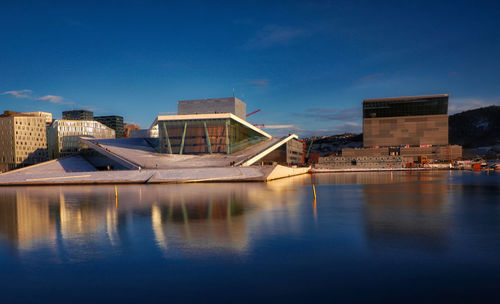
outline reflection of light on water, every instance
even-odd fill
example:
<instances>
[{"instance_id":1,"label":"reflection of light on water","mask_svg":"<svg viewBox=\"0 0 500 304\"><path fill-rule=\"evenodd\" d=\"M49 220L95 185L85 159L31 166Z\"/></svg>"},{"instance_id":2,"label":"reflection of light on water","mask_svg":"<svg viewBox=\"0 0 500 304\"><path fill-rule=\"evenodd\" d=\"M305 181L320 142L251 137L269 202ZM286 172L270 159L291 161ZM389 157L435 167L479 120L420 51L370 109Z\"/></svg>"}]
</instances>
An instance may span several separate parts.
<instances>
[{"instance_id":1,"label":"reflection of light on water","mask_svg":"<svg viewBox=\"0 0 500 304\"><path fill-rule=\"evenodd\" d=\"M118 226L118 214L117 210L112 208L108 208L106 211L106 232L111 244L115 246L118 244L119 238L117 226Z\"/></svg>"},{"instance_id":2,"label":"reflection of light on water","mask_svg":"<svg viewBox=\"0 0 500 304\"><path fill-rule=\"evenodd\" d=\"M313 213L315 225L317 225L317 209L316 202L317 204L316 197L313 202Z\"/></svg>"},{"instance_id":3,"label":"reflection of light on water","mask_svg":"<svg viewBox=\"0 0 500 304\"><path fill-rule=\"evenodd\" d=\"M193 252L204 251L245 251L248 244L247 231L245 223L246 205L243 197L235 194L229 195L223 192L187 192L178 191L176 196L161 200L158 204L153 205L151 218L156 243L164 252L167 248L167 238L170 247L175 247ZM197 187L187 187L191 190Z\"/></svg>"},{"instance_id":4,"label":"reflection of light on water","mask_svg":"<svg viewBox=\"0 0 500 304\"><path fill-rule=\"evenodd\" d=\"M56 236L56 232L54 220L50 218L48 200L42 198L31 200L29 194L22 192L18 192L16 195L16 199L11 214L14 221L11 230L11 237L14 237L21 251L25 250L29 250L41 243L54 243Z\"/></svg>"},{"instance_id":5,"label":"reflection of light on water","mask_svg":"<svg viewBox=\"0 0 500 304\"><path fill-rule=\"evenodd\" d=\"M167 240L165 234L163 233L162 220L161 212L160 208L156 205L152 205L152 212L151 217L153 230L156 243L159 246L164 250L168 249L167 248Z\"/></svg>"},{"instance_id":6,"label":"reflection of light on water","mask_svg":"<svg viewBox=\"0 0 500 304\"><path fill-rule=\"evenodd\" d=\"M49 243L61 254L76 260L87 260L111 253L112 247L125 249L124 245L131 241L124 233L128 228L135 229L134 221L139 225L146 219L152 227L152 239L162 251L173 248L196 253L211 252L231 252L240 254L248 251L253 238L278 221L282 223L280 229L284 232L299 231L301 214L299 209L300 203L306 193L302 186L306 183L304 178L292 178L268 183L162 185L124 185L119 187L120 205L117 209L114 186L66 186L29 188L10 188L4 191L5 201L10 202L16 211L8 211L8 203L0 204L0 231L19 251L48 248ZM255 230L252 235L248 229Z\"/></svg>"}]
</instances>

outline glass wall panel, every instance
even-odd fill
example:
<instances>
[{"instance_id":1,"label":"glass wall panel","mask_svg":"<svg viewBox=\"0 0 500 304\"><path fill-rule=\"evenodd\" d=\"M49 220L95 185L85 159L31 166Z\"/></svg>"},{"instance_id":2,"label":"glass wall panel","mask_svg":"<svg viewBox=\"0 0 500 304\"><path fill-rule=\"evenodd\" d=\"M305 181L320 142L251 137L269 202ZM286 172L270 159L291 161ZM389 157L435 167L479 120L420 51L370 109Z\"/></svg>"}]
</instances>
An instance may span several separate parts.
<instances>
[{"instance_id":1,"label":"glass wall panel","mask_svg":"<svg viewBox=\"0 0 500 304\"><path fill-rule=\"evenodd\" d=\"M267 138L262 135L235 121L230 119L207 119L203 120L169 121L162 121L158 122L161 148L162 153L185 154L198 154L219 153L228 154L236 152L255 144Z\"/></svg>"},{"instance_id":2,"label":"glass wall panel","mask_svg":"<svg viewBox=\"0 0 500 304\"><path fill-rule=\"evenodd\" d=\"M263 140L267 139L266 137L259 133L231 119L230 124L230 153L234 153L256 144Z\"/></svg>"},{"instance_id":3,"label":"glass wall panel","mask_svg":"<svg viewBox=\"0 0 500 304\"><path fill-rule=\"evenodd\" d=\"M173 154L199 154L216 153L227 153L226 136L226 119L213 119L209 120L198 120L176 121L159 121L159 130L161 149L162 153L170 153L168 146L170 142L170 149ZM208 144L210 142L210 150Z\"/></svg>"},{"instance_id":4,"label":"glass wall panel","mask_svg":"<svg viewBox=\"0 0 500 304\"><path fill-rule=\"evenodd\" d=\"M411 99L370 101L363 101L363 118L369 118L391 117L404 116L433 115L447 114L448 102L448 97L428 97Z\"/></svg>"}]
</instances>

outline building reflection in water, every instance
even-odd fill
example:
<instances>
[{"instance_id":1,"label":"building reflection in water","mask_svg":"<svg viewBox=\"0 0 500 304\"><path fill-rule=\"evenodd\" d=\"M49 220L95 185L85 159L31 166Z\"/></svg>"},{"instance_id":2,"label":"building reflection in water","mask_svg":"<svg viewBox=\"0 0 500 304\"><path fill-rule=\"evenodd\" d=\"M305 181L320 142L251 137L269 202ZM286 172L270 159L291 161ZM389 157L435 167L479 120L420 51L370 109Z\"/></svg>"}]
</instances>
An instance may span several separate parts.
<instances>
[{"instance_id":1,"label":"building reflection in water","mask_svg":"<svg viewBox=\"0 0 500 304\"><path fill-rule=\"evenodd\" d=\"M166 253L170 245L185 250L206 252L207 251L225 251L244 252L248 250L251 240L251 235L259 234L260 229L265 229L266 223L273 222L272 218L276 219L277 214L272 212L272 208L284 208L289 216L285 219L279 218L280 222L289 227L288 231L299 230L292 228L301 225L294 214L298 213L298 202L302 199L304 191L295 187L304 184L304 177L300 178L290 179L286 182L282 181L275 181L267 184L257 183L245 184L241 183L231 184L196 184L184 185L182 191L170 191L166 197L160 187L156 198L147 200L156 202L151 208L151 219L156 242Z\"/></svg>"},{"instance_id":2,"label":"building reflection in water","mask_svg":"<svg viewBox=\"0 0 500 304\"><path fill-rule=\"evenodd\" d=\"M45 196L35 196L28 191L0 191L0 233L4 234L10 242L11 242L21 250L28 250L42 243L54 245L56 237L55 214L50 207L50 199Z\"/></svg>"},{"instance_id":3,"label":"building reflection in water","mask_svg":"<svg viewBox=\"0 0 500 304\"><path fill-rule=\"evenodd\" d=\"M49 247L85 259L104 254L113 248L119 249L131 242L144 242L144 238L149 238L153 246L157 246L165 253L169 251L172 244L178 249L204 252L212 250L220 251L245 252L248 248L251 240L249 229L254 229L252 236L260 231L252 227L263 228L266 223L272 222L273 208L286 209L288 228L292 231L298 225L298 203L304 195L303 188L297 186L306 184L306 177L268 183L206 184L136 185L118 185L118 203L115 204L114 186L69 186L5 188L0 193L2 202L0 206L0 234L5 236L13 248L22 253ZM134 234L137 227L134 223L149 224L151 234L144 233Z\"/></svg>"},{"instance_id":4,"label":"building reflection in water","mask_svg":"<svg viewBox=\"0 0 500 304\"><path fill-rule=\"evenodd\" d=\"M169 238L173 242L181 242L176 247L195 249L208 249L212 248L244 251L248 243L248 239L245 220L245 214L251 207L246 204L248 200L244 192L238 192L222 193L217 191L208 193L196 191L190 193L182 192L175 196L157 202L152 208L152 223L156 241L161 248L166 249Z\"/></svg>"},{"instance_id":5,"label":"building reflection in water","mask_svg":"<svg viewBox=\"0 0 500 304\"><path fill-rule=\"evenodd\" d=\"M383 171L381 172L350 172L322 174L316 174L312 176L312 181L316 184L341 185L348 184L386 184L416 182L425 181L427 182L443 180L447 177L443 176L442 172L430 171L425 172L397 171Z\"/></svg>"},{"instance_id":6,"label":"building reflection in water","mask_svg":"<svg viewBox=\"0 0 500 304\"><path fill-rule=\"evenodd\" d=\"M432 174L428 176L420 173L417 177L413 174L381 175L382 180L378 181L374 179L363 185L364 205L364 220L368 244L374 248L420 248L440 250L445 248L449 239L450 211L448 196L450 186L446 183L435 182L436 176Z\"/></svg>"}]
</instances>

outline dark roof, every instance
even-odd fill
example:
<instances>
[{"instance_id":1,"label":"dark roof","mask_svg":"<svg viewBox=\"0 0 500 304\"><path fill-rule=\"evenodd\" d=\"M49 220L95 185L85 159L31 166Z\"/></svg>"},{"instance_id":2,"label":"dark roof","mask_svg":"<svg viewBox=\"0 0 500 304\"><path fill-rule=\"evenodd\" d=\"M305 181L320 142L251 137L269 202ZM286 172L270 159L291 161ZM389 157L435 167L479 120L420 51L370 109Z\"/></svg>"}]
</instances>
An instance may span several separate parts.
<instances>
[{"instance_id":1,"label":"dark roof","mask_svg":"<svg viewBox=\"0 0 500 304\"><path fill-rule=\"evenodd\" d=\"M30 115L22 113L11 111L4 111L4 113L2 114L0 114L0 117L32 117L32 115Z\"/></svg>"}]
</instances>

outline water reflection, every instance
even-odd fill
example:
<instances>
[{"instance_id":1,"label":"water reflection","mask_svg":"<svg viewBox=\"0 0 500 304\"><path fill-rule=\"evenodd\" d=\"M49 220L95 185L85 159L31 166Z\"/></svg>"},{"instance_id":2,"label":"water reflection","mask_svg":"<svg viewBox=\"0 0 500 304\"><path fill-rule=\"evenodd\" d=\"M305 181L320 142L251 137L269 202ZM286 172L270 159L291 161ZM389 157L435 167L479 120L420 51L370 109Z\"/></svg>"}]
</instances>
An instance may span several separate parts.
<instances>
[{"instance_id":1,"label":"water reflection","mask_svg":"<svg viewBox=\"0 0 500 304\"><path fill-rule=\"evenodd\" d=\"M464 227L470 225L473 214L484 206L466 202L467 197L477 196L476 203L498 194L497 179L489 183L476 183L460 184L456 174L445 172L379 172L306 175L267 183L144 185L117 185L118 199L116 200L114 186L84 186L4 188L0 190L0 235L6 239L15 252L32 252L49 248L57 256L78 260L92 259L120 252L128 252L134 248L148 248L164 257L179 256L187 252L192 255L211 252L215 253L246 254L254 247L257 241L267 238L288 238L301 234L315 235L319 231L324 232L326 227L334 227L327 232L334 236L343 232L349 233L346 238L363 241L370 250L397 248L432 250L446 250L452 238L454 221L460 221ZM497 223L498 215L492 212L480 216L484 220ZM454 212L468 212L468 217L453 217ZM315 184L318 198L314 200L311 183ZM479 226L474 222L474 230Z\"/></svg>"},{"instance_id":2,"label":"water reflection","mask_svg":"<svg viewBox=\"0 0 500 304\"><path fill-rule=\"evenodd\" d=\"M209 194L197 191L187 193L182 191L173 197L164 198L152 206L151 217L155 239L163 249L167 249L168 240L183 242L183 248L189 247L198 249L211 248L215 247L238 250L245 250L248 242L245 219L245 213L249 212L248 198L245 192L213 192Z\"/></svg>"},{"instance_id":3,"label":"water reflection","mask_svg":"<svg viewBox=\"0 0 500 304\"><path fill-rule=\"evenodd\" d=\"M0 194L0 232L4 235L21 250L28 250L41 243L53 243L56 237L55 213L51 211L49 198L45 196L33 196L29 193L25 191L2 191Z\"/></svg>"},{"instance_id":4,"label":"water reflection","mask_svg":"<svg viewBox=\"0 0 500 304\"><path fill-rule=\"evenodd\" d=\"M385 171L381 172L361 172L320 174L313 175L312 179L315 184L328 184L332 185L353 184L396 184L409 182L434 181L444 181L450 173L447 171L425 171L417 172L411 171Z\"/></svg>"},{"instance_id":5,"label":"water reflection","mask_svg":"<svg viewBox=\"0 0 500 304\"><path fill-rule=\"evenodd\" d=\"M174 244L175 250L206 251L213 250L243 252L248 249L250 241L248 226L263 222L272 221L267 211L277 208L284 208L288 210L288 215L293 214L300 202L304 193L303 188L296 187L305 183L305 177L299 177L286 182L239 184L132 185L121 185L117 187L118 197L116 201L114 186L101 186L79 187L75 186L45 187L4 188L1 192L0 215L0 233L6 237L13 248L21 252L49 247L73 256L72 258L85 259L107 254L112 248L125 249L132 242L142 242L150 238L166 254L169 250L169 244ZM143 230L149 221L150 230ZM287 215L279 219L287 221ZM140 231L140 238L135 234Z\"/></svg>"},{"instance_id":6,"label":"water reflection","mask_svg":"<svg viewBox=\"0 0 500 304\"><path fill-rule=\"evenodd\" d=\"M363 213L367 239L369 244L377 248L388 246L411 249L418 247L441 249L445 247L449 237L448 228L450 224L449 203L447 195L451 187L444 183L435 183L430 179L423 178L418 182L414 182L395 184L369 184L363 185L363 193L365 204Z\"/></svg>"},{"instance_id":7,"label":"water reflection","mask_svg":"<svg viewBox=\"0 0 500 304\"><path fill-rule=\"evenodd\" d=\"M116 201L114 186L0 188L0 290L3 302L97 302L150 302L165 301L165 290L170 302L229 302L235 299L257 302L263 298L294 302L310 302L311 296L328 301L382 302L390 294L393 301L433 302L413 292L436 294L436 281L443 299L462 300L464 295L494 294L500 271L498 255L500 248L500 181L498 176L485 176L462 172L383 172L377 173L327 174L309 175L266 183L150 185L118 185ZM318 200L314 200L311 183L315 185ZM225 283L224 292L220 293L220 281ZM389 294L383 286L391 286Z\"/></svg>"}]
</instances>

